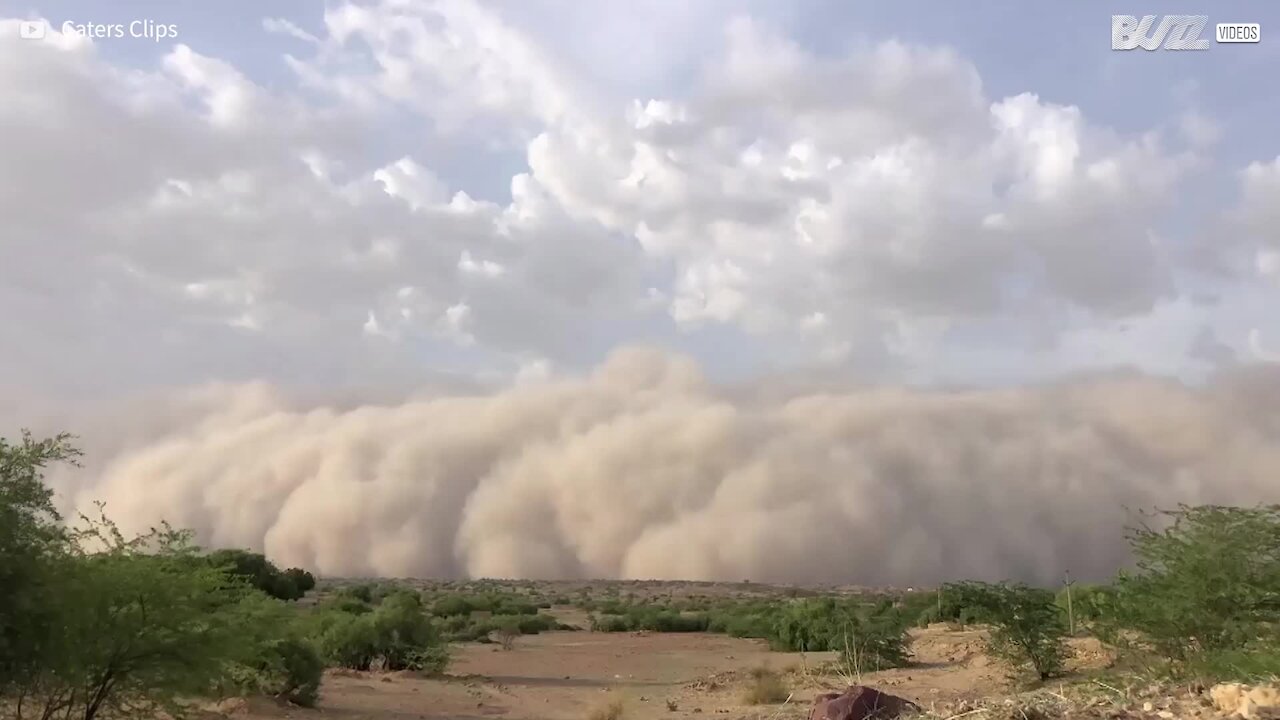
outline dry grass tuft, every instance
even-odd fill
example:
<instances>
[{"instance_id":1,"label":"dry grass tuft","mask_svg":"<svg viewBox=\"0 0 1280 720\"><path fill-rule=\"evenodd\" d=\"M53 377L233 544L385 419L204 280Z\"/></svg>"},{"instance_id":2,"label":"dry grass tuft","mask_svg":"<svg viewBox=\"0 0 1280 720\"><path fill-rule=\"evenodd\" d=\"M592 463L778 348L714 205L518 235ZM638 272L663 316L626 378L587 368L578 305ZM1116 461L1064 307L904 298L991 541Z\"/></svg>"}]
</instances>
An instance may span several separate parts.
<instances>
[{"instance_id":1,"label":"dry grass tuft","mask_svg":"<svg viewBox=\"0 0 1280 720\"><path fill-rule=\"evenodd\" d=\"M597 708L590 712L588 716L588 720L620 720L624 715L624 705L621 699L615 699L607 704Z\"/></svg>"},{"instance_id":2,"label":"dry grass tuft","mask_svg":"<svg viewBox=\"0 0 1280 720\"><path fill-rule=\"evenodd\" d=\"M754 668L750 673L750 683L747 688L744 699L747 704L756 705L776 704L785 702L790 698L790 694L782 678L777 672L765 667Z\"/></svg>"}]
</instances>

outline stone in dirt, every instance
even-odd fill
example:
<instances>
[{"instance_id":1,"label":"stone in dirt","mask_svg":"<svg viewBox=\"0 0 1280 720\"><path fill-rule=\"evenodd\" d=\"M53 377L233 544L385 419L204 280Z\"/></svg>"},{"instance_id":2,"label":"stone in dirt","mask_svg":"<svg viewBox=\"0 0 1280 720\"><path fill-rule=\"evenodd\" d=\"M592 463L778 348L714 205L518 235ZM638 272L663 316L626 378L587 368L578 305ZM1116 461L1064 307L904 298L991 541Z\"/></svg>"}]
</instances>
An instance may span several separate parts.
<instances>
[{"instance_id":1,"label":"stone in dirt","mask_svg":"<svg viewBox=\"0 0 1280 720\"><path fill-rule=\"evenodd\" d=\"M1280 689L1273 685L1251 686L1239 683L1223 683L1213 687L1210 691L1210 696L1217 709L1225 714L1236 715L1247 720L1275 716L1280 716Z\"/></svg>"},{"instance_id":2,"label":"stone in dirt","mask_svg":"<svg viewBox=\"0 0 1280 720\"><path fill-rule=\"evenodd\" d=\"M918 712L921 708L909 700L882 692L870 687L855 685L840 693L825 693L815 698L808 720L890 720L908 712Z\"/></svg>"}]
</instances>

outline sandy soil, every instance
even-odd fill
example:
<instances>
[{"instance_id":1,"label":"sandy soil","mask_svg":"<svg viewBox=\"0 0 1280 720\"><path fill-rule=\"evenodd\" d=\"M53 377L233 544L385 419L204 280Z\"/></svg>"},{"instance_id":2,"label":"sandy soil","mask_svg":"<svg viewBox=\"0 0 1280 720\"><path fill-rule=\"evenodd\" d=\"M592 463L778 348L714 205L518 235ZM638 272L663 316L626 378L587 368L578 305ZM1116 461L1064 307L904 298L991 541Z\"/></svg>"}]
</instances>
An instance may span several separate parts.
<instances>
[{"instance_id":1,"label":"sandy soil","mask_svg":"<svg viewBox=\"0 0 1280 720\"><path fill-rule=\"evenodd\" d=\"M627 720L659 717L676 720L706 715L761 718L803 716L815 694L844 685L841 677L814 672L834 654L771 653L762 642L704 634L613 634L582 632L554 632L520 638L512 650L477 644L459 646L448 678L430 679L401 674L335 672L326 677L318 709L284 708L264 699L225 708L229 714L243 718L326 717L353 720L465 720L500 717L516 720L585 718L616 700L623 703ZM916 701L925 706L994 694L1005 689L1004 671L981 652L982 638L978 631L956 631L937 626L913 632L914 667L864 675L863 682ZM782 673L794 697L782 706L749 706L743 701L751 669L765 666ZM1095 666L1105 661L1096 647L1077 642L1076 649L1084 665Z\"/></svg>"}]
</instances>

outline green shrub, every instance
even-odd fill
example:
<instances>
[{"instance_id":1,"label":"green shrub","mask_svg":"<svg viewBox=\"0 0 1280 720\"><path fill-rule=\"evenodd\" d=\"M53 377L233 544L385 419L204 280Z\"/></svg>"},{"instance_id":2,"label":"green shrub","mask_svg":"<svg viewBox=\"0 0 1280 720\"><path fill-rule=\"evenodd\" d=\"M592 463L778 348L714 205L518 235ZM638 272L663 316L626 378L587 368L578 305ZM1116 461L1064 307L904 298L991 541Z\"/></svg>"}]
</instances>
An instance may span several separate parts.
<instances>
[{"instance_id":1,"label":"green shrub","mask_svg":"<svg viewBox=\"0 0 1280 720\"><path fill-rule=\"evenodd\" d=\"M361 583L353 585L345 586L338 589L337 595L353 598L365 603L370 604L374 603L374 585L370 583Z\"/></svg>"},{"instance_id":2,"label":"green shrub","mask_svg":"<svg viewBox=\"0 0 1280 720\"><path fill-rule=\"evenodd\" d=\"M989 650L993 655L1006 661L1016 668L1029 665L1041 680L1059 675L1063 670L1066 654L1064 642L1067 632L1065 623L1052 591L1017 583L990 584L977 582L965 582L944 586L944 595L958 598L968 619L991 625Z\"/></svg>"},{"instance_id":3,"label":"green shrub","mask_svg":"<svg viewBox=\"0 0 1280 720\"><path fill-rule=\"evenodd\" d=\"M1188 673L1214 682L1235 681L1250 683L1275 682L1280 679L1280 642L1273 639L1248 644L1236 649L1207 651L1192 657L1188 663Z\"/></svg>"},{"instance_id":4,"label":"green shrub","mask_svg":"<svg viewBox=\"0 0 1280 720\"><path fill-rule=\"evenodd\" d=\"M777 603L747 602L729 602L720 604L706 611L708 621L707 632L725 634L734 637L764 639L777 649L787 649L778 645L776 634L776 619L781 608Z\"/></svg>"},{"instance_id":5,"label":"green shrub","mask_svg":"<svg viewBox=\"0 0 1280 720\"><path fill-rule=\"evenodd\" d=\"M264 593L295 597L308 575L280 573L259 556L239 551L205 554L192 543L192 534L165 525L129 539L99 510L99 518L81 517L82 525L73 529L59 523L40 471L50 462L73 462L79 455L65 435L37 442L24 432L22 443L13 446L0 437L0 697L22 699L4 708L15 718L75 717L88 720L104 717L179 716L181 703L250 681L301 704L313 701L318 690L320 668L314 651L296 641L292 610Z\"/></svg>"},{"instance_id":6,"label":"green shrub","mask_svg":"<svg viewBox=\"0 0 1280 720\"><path fill-rule=\"evenodd\" d=\"M789 651L818 652L837 649L837 644L844 626L854 621L857 609L847 604L839 604L832 597L813 600L792 601L784 606L774 619L771 637L778 648Z\"/></svg>"},{"instance_id":7,"label":"green shrub","mask_svg":"<svg viewBox=\"0 0 1280 720\"><path fill-rule=\"evenodd\" d=\"M290 568L285 571L285 575L293 582L295 587L303 594L313 589L316 584L315 578L310 572L300 568Z\"/></svg>"},{"instance_id":8,"label":"green shrub","mask_svg":"<svg viewBox=\"0 0 1280 720\"><path fill-rule=\"evenodd\" d=\"M0 437L0 697L15 691L39 672L40 648L61 622L56 611L57 576L55 572L58 560L71 551L71 538L53 504L53 492L42 480L46 466L61 463L75 465L81 453L71 445L71 436L65 435L38 441L25 431L17 444Z\"/></svg>"},{"instance_id":9,"label":"green shrub","mask_svg":"<svg viewBox=\"0 0 1280 720\"><path fill-rule=\"evenodd\" d=\"M441 640L429 618L424 614L419 594L407 591L400 591L387 595L370 617L374 632L375 646L375 655L381 659L383 668L387 670L422 670L418 665L422 652L441 644Z\"/></svg>"},{"instance_id":10,"label":"green shrub","mask_svg":"<svg viewBox=\"0 0 1280 720\"><path fill-rule=\"evenodd\" d=\"M291 568L283 572L262 554L240 549L221 549L208 554L208 561L214 566L222 569L227 573L244 579L254 587L272 597L283 600L297 600L315 585L314 577L308 572L299 568Z\"/></svg>"},{"instance_id":11,"label":"green shrub","mask_svg":"<svg viewBox=\"0 0 1280 720\"><path fill-rule=\"evenodd\" d=\"M355 597L346 597L339 595L323 603L322 607L354 615L361 615L373 612L373 606L367 602Z\"/></svg>"},{"instance_id":12,"label":"green shrub","mask_svg":"<svg viewBox=\"0 0 1280 720\"><path fill-rule=\"evenodd\" d=\"M529 635L536 634L545 631L553 630L558 628L558 624L551 616L537 614L539 615L515 616L510 619L503 622L510 622L514 621L515 626L521 634Z\"/></svg>"},{"instance_id":13,"label":"green shrub","mask_svg":"<svg viewBox=\"0 0 1280 720\"><path fill-rule=\"evenodd\" d=\"M256 637L268 630L254 627L242 604L253 599L269 600L241 583L229 583L223 571L209 565L190 542L190 534L165 527L128 540L104 517L79 532L72 553L55 560L45 612L57 621L43 628L35 653L11 692L25 696L25 708L39 718L56 709L59 716L72 715L89 720L125 713L148 714L174 709L181 698L204 695L225 682L229 669L249 663L258 650Z\"/></svg>"},{"instance_id":14,"label":"green shrub","mask_svg":"<svg viewBox=\"0 0 1280 720\"><path fill-rule=\"evenodd\" d=\"M409 653L406 669L433 675L438 675L444 672L448 665L450 658L447 645L440 644L417 649Z\"/></svg>"},{"instance_id":15,"label":"green shrub","mask_svg":"<svg viewBox=\"0 0 1280 720\"><path fill-rule=\"evenodd\" d=\"M371 614L355 615L344 613L336 613L326 618L318 637L318 643L322 653L329 663L339 667L362 671L368 671L378 656L378 638Z\"/></svg>"},{"instance_id":16,"label":"green shrub","mask_svg":"<svg viewBox=\"0 0 1280 720\"><path fill-rule=\"evenodd\" d=\"M910 661L909 640L903 616L890 605L883 604L869 611L850 613L844 617L842 625L837 627L837 637L831 643L841 652L840 661L844 667L859 672L876 671L907 666Z\"/></svg>"},{"instance_id":17,"label":"green shrub","mask_svg":"<svg viewBox=\"0 0 1280 720\"><path fill-rule=\"evenodd\" d=\"M304 707L313 707L317 701L325 662L319 652L310 642L296 638L286 638L271 642L264 646L257 662L250 668L251 672L240 684L242 690L265 693Z\"/></svg>"},{"instance_id":18,"label":"green shrub","mask_svg":"<svg viewBox=\"0 0 1280 720\"><path fill-rule=\"evenodd\" d=\"M1156 514L1164 527L1153 528L1145 524L1130 529L1128 538L1137 563L1133 572L1121 572L1106 595L1097 625L1100 636L1175 674L1188 672L1213 678L1217 672L1232 676L1248 675L1248 671L1228 672L1229 667L1245 668L1244 656L1278 646L1280 637L1277 621L1280 616L1280 505L1252 508L1214 506L1186 507Z\"/></svg>"},{"instance_id":19,"label":"green shrub","mask_svg":"<svg viewBox=\"0 0 1280 720\"><path fill-rule=\"evenodd\" d=\"M504 650L509 650L513 648L515 639L522 634L521 629L517 623L509 619L499 624L495 631L499 643Z\"/></svg>"},{"instance_id":20,"label":"green shrub","mask_svg":"<svg viewBox=\"0 0 1280 720\"><path fill-rule=\"evenodd\" d=\"M446 595L435 600L432 606L431 613L438 617L453 617L470 615L474 608L470 603L466 597L459 595Z\"/></svg>"},{"instance_id":21,"label":"green shrub","mask_svg":"<svg viewBox=\"0 0 1280 720\"><path fill-rule=\"evenodd\" d=\"M376 665L386 670L412 670L441 671L447 659L445 640L436 626L423 611L420 598L415 592L391 592L372 612L358 615L329 610L320 612L313 621L313 633L325 658L333 665L355 670L368 671Z\"/></svg>"}]
</instances>

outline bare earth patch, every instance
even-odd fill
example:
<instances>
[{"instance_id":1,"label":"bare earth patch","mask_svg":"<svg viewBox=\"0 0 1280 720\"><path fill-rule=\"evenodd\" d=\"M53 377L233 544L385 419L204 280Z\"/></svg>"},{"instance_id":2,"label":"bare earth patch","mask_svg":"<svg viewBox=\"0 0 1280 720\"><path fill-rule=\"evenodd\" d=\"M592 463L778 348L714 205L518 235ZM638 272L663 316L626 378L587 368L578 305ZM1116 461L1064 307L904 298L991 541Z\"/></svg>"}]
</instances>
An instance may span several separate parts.
<instances>
[{"instance_id":1,"label":"bare earth patch","mask_svg":"<svg viewBox=\"0 0 1280 720\"><path fill-rule=\"evenodd\" d=\"M843 687L843 678L818 671L835 660L834 653L772 653L763 642L706 634L550 632L518 638L510 651L483 644L458 645L449 677L433 680L408 674L330 673L325 677L319 709L286 708L258 701L237 708L233 714L242 718L323 717L353 720L471 720L489 718L565 720L586 718L622 702L624 718L700 718L706 715L761 718L803 716L815 695ZM975 630L956 631L937 626L912 632L916 666L864 675L862 681L912 700L927 709L984 697L1005 690L1004 671L982 653L983 634ZM783 705L749 706L745 693L755 669L765 667L781 673L792 699ZM1085 662L1098 662L1083 642Z\"/></svg>"}]
</instances>

